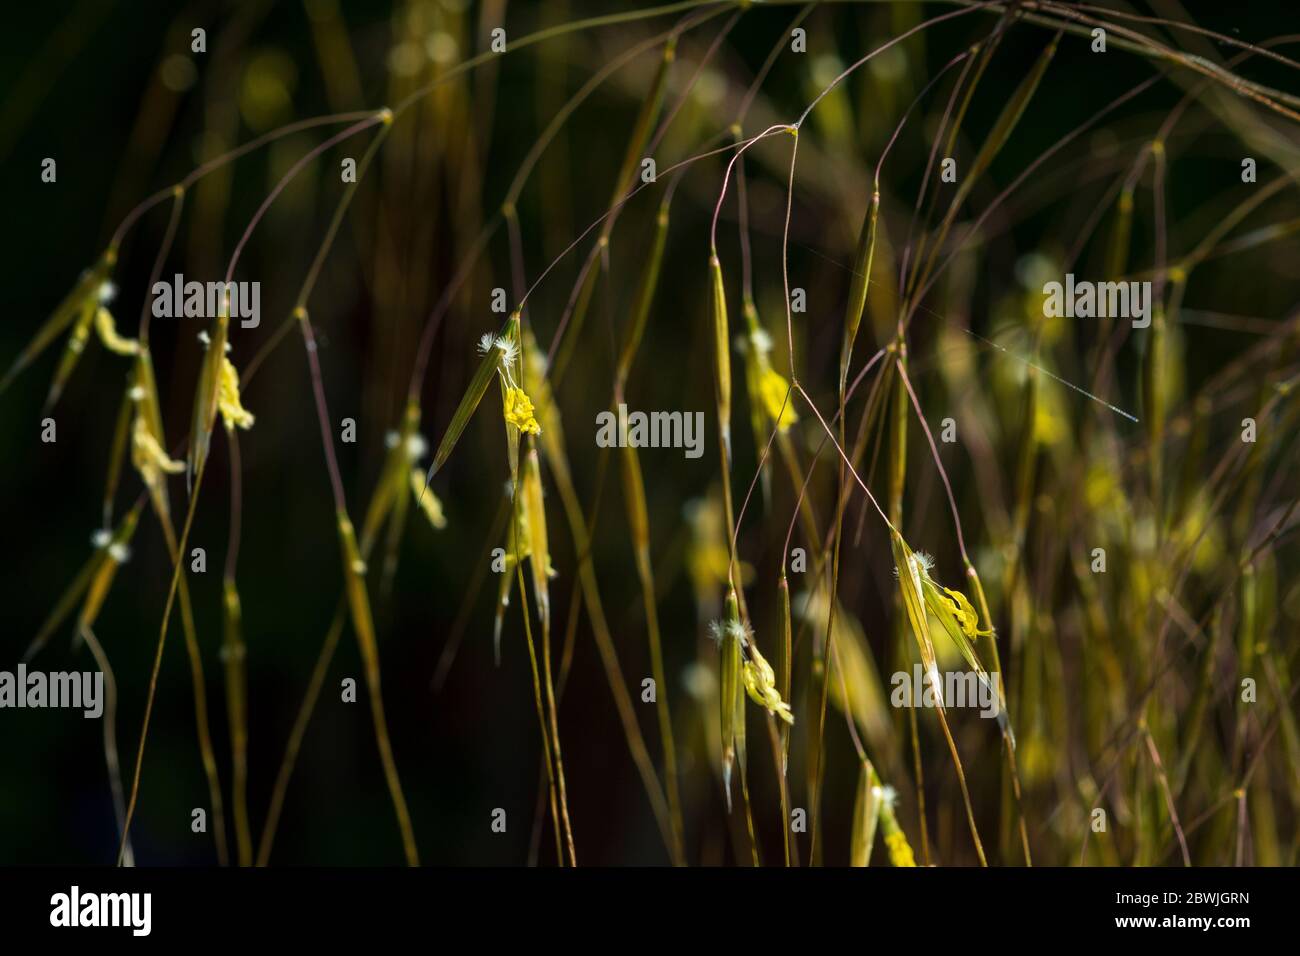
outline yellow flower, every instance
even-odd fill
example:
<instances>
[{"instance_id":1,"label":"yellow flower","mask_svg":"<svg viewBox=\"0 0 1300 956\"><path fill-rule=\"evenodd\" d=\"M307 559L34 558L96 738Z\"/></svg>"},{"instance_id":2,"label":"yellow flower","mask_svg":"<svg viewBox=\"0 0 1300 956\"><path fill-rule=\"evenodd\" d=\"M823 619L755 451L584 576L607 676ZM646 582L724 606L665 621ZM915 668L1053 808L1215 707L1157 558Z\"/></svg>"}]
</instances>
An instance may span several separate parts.
<instances>
[{"instance_id":1,"label":"yellow flower","mask_svg":"<svg viewBox=\"0 0 1300 956\"><path fill-rule=\"evenodd\" d=\"M1015 738L1006 713L1005 700L1000 687L994 683L999 675L990 675L982 663L976 650L977 638L993 635L993 627L981 628L978 613L963 592L937 584L930 576L929 571L933 564L932 558L922 553L913 553L908 559L920 588L926 608L948 636L977 677L999 703L995 716L1002 731L1006 734L1011 746L1015 748Z\"/></svg>"},{"instance_id":2,"label":"yellow flower","mask_svg":"<svg viewBox=\"0 0 1300 956\"><path fill-rule=\"evenodd\" d=\"M109 310L101 306L97 311L95 317L95 326L101 341L108 350L120 355L136 355L139 350L139 344L136 340L120 336L116 330L113 317Z\"/></svg>"},{"instance_id":3,"label":"yellow flower","mask_svg":"<svg viewBox=\"0 0 1300 956\"><path fill-rule=\"evenodd\" d=\"M949 611L956 620L963 634L971 639L992 633L991 629L980 629L978 615L966 596L960 591L955 590L942 586L938 586L938 590L944 592L948 597L941 595L936 592L935 597L937 603Z\"/></svg>"},{"instance_id":4,"label":"yellow flower","mask_svg":"<svg viewBox=\"0 0 1300 956\"><path fill-rule=\"evenodd\" d=\"M137 412L133 428L132 441L132 463L142 476L147 484L152 486L157 484L163 474L178 474L185 470L184 463L169 458L150 430L144 416Z\"/></svg>"},{"instance_id":5,"label":"yellow flower","mask_svg":"<svg viewBox=\"0 0 1300 956\"><path fill-rule=\"evenodd\" d=\"M898 829L885 836L888 854L891 864L896 867L916 867L912 851L903 832Z\"/></svg>"},{"instance_id":6,"label":"yellow flower","mask_svg":"<svg viewBox=\"0 0 1300 956\"><path fill-rule=\"evenodd\" d=\"M938 584L929 574L934 560L924 552L914 552L909 559L926 606L961 650L966 659L980 670L972 648L965 639L973 640L977 637L992 634L992 628L980 629L978 614L964 593Z\"/></svg>"},{"instance_id":7,"label":"yellow flower","mask_svg":"<svg viewBox=\"0 0 1300 956\"><path fill-rule=\"evenodd\" d=\"M752 700L789 724L793 725L794 719L789 706L781 697L775 686L775 675L773 669L758 651L752 639L746 648L751 658L743 664L743 679L746 690Z\"/></svg>"},{"instance_id":8,"label":"yellow flower","mask_svg":"<svg viewBox=\"0 0 1300 956\"><path fill-rule=\"evenodd\" d=\"M759 388L761 400L769 418L777 424L778 429L784 433L798 418L793 406L793 396L789 395L788 400L789 386L784 377L768 366L760 372Z\"/></svg>"},{"instance_id":9,"label":"yellow flower","mask_svg":"<svg viewBox=\"0 0 1300 956\"><path fill-rule=\"evenodd\" d=\"M515 426L523 433L532 434L540 434L541 428L534 416L534 409L532 403L526 393L520 388L512 386L507 386L504 398L504 415L506 422Z\"/></svg>"},{"instance_id":10,"label":"yellow flower","mask_svg":"<svg viewBox=\"0 0 1300 956\"><path fill-rule=\"evenodd\" d=\"M218 399L218 407L227 429L232 431L236 426L247 430L254 424L254 416L242 406L239 390L239 378L233 363L227 358L223 357L221 366Z\"/></svg>"},{"instance_id":11,"label":"yellow flower","mask_svg":"<svg viewBox=\"0 0 1300 956\"><path fill-rule=\"evenodd\" d=\"M418 467L412 469L410 475L410 483L414 495L432 526L436 529L443 529L447 524L442 504L435 494L425 484L425 477L423 471Z\"/></svg>"}]
</instances>

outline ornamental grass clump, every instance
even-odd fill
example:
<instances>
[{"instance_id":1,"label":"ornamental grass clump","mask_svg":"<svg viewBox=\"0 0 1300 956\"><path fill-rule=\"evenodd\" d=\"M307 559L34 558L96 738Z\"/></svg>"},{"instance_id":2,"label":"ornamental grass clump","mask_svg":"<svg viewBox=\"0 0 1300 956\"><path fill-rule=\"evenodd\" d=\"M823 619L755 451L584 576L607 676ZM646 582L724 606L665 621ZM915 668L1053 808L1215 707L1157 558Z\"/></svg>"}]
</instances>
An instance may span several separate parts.
<instances>
[{"instance_id":1,"label":"ornamental grass clump","mask_svg":"<svg viewBox=\"0 0 1300 956\"><path fill-rule=\"evenodd\" d=\"M56 667L67 653L108 679L104 732L77 737L39 720L14 738L40 757L5 785L41 814L20 857L128 862L782 865L1286 865L1300 862L1296 634L1300 626L1300 505L1294 489L1300 422L1300 192L1291 173L1300 68L1275 11L1243 12L1231 31L1167 5L1156 18L1061 3L672 3L580 16L566 5L397 2L378 20L327 1L275 18L253 4L191 80L169 38L193 30L182 10L155 37L166 54L137 93L117 54L56 58L30 74L86 99L86 136L108 123L127 137L93 137L110 192L78 157L52 156L39 189L16 190L18 221L55 221L18 241L0 390L19 575L7 576L16 655ZM24 81L0 131L30 175L57 146L67 110ZM93 839L61 820L88 817L47 779L46 754L61 767L83 768L106 831ZM174 815L203 810L202 840ZM72 20L56 46L81 42Z\"/></svg>"}]
</instances>

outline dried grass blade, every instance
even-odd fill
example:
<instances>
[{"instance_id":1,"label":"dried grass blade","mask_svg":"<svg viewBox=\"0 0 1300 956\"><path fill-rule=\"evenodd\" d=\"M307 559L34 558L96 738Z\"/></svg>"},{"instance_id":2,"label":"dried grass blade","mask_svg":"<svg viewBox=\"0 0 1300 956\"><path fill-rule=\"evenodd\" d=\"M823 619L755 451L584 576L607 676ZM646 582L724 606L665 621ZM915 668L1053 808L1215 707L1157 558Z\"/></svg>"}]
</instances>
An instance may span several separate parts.
<instances>
[{"instance_id":1,"label":"dried grass blade","mask_svg":"<svg viewBox=\"0 0 1300 956\"><path fill-rule=\"evenodd\" d=\"M460 437L491 383L499 365L499 358L496 350L491 348L481 361L439 444L426 477L426 482L432 478L448 459ZM515 312L507 321L506 330L501 334L507 338L517 334L519 316Z\"/></svg>"},{"instance_id":2,"label":"dried grass blade","mask_svg":"<svg viewBox=\"0 0 1300 956\"><path fill-rule=\"evenodd\" d=\"M110 452L102 506L102 521L105 528L111 525L115 497L119 484L130 436L131 423L135 409L135 401L132 396L133 373L127 376L127 387L123 395L114 429Z\"/></svg>"},{"instance_id":3,"label":"dried grass blade","mask_svg":"<svg viewBox=\"0 0 1300 956\"><path fill-rule=\"evenodd\" d=\"M213 323L199 377L193 412L188 459L187 481L192 483L194 476L202 472L209 451L211 436L217 418L220 376L228 335L228 310L224 304L220 313Z\"/></svg>"},{"instance_id":4,"label":"dried grass blade","mask_svg":"<svg viewBox=\"0 0 1300 956\"><path fill-rule=\"evenodd\" d=\"M57 403L90 338L97 302L92 296L84 302L73 326L53 378L43 408L47 411Z\"/></svg>"},{"instance_id":5,"label":"dried grass blade","mask_svg":"<svg viewBox=\"0 0 1300 956\"><path fill-rule=\"evenodd\" d=\"M95 550L60 597L24 653L22 660L29 663L44 646L55 631L72 612L77 603L96 580L105 562L110 561L109 550L115 542L128 542L134 532L140 509L135 508L125 516L112 536Z\"/></svg>"},{"instance_id":6,"label":"dried grass blade","mask_svg":"<svg viewBox=\"0 0 1300 956\"><path fill-rule=\"evenodd\" d=\"M719 259L715 250L710 256L709 264L713 290L713 318L715 357L715 393L725 461L729 464L731 460L731 434L730 430L731 408L731 373L727 308L723 278Z\"/></svg>"},{"instance_id":7,"label":"dried grass blade","mask_svg":"<svg viewBox=\"0 0 1300 956\"><path fill-rule=\"evenodd\" d=\"M345 513L339 511L337 518L348 604L364 667L377 741L391 798L395 809L408 865L417 866L419 862L410 816L397 773L386 723L381 693L379 657L372 615L364 577L365 564L360 555L352 524Z\"/></svg>"},{"instance_id":8,"label":"dried grass blade","mask_svg":"<svg viewBox=\"0 0 1300 956\"><path fill-rule=\"evenodd\" d=\"M247 719L246 648L243 640L241 604L236 584L232 578L223 581L223 644L221 653L226 673L226 692L232 763L232 807L235 826L238 864L245 867L252 865L252 842L247 803Z\"/></svg>"},{"instance_id":9,"label":"dried grass blade","mask_svg":"<svg viewBox=\"0 0 1300 956\"><path fill-rule=\"evenodd\" d=\"M743 727L742 660L740 641L739 614L736 595L731 591L726 600L726 622L720 630L720 692L719 699L724 791L729 812L731 808L731 773L739 748L738 735L744 732L738 728L738 724Z\"/></svg>"},{"instance_id":10,"label":"dried grass blade","mask_svg":"<svg viewBox=\"0 0 1300 956\"><path fill-rule=\"evenodd\" d=\"M75 285L33 337L29 343L17 357L0 381L0 393L71 325L79 317L85 320L85 315L90 302L90 316L93 320L93 305L97 300L98 290L106 279L116 259L116 253L110 249L104 253L96 265L82 274ZM47 400L47 408L57 399L57 393L52 385L52 397ZM69 359L65 352L64 361Z\"/></svg>"},{"instance_id":11,"label":"dried grass blade","mask_svg":"<svg viewBox=\"0 0 1300 956\"><path fill-rule=\"evenodd\" d=\"M617 391L626 382L633 360L641 342L648 316L657 289L669 222L669 200L665 199L658 211L655 231L645 269L637 288L623 346L618 361L615 379Z\"/></svg>"},{"instance_id":12,"label":"dried grass blade","mask_svg":"<svg viewBox=\"0 0 1300 956\"><path fill-rule=\"evenodd\" d=\"M523 481L524 513L529 541L531 575L534 587L539 619L548 627L550 619L549 580L551 565L539 460L537 452L535 447L528 452L525 461Z\"/></svg>"},{"instance_id":13,"label":"dried grass blade","mask_svg":"<svg viewBox=\"0 0 1300 956\"><path fill-rule=\"evenodd\" d=\"M969 827L981 865L988 866L975 822L963 767L947 722L942 693L942 683L938 672L923 599L918 560L897 531L891 531L891 544L898 573L899 583L908 622L917 642L926 676L933 683L938 702L935 709L952 757L963 797Z\"/></svg>"},{"instance_id":14,"label":"dried grass blade","mask_svg":"<svg viewBox=\"0 0 1300 956\"><path fill-rule=\"evenodd\" d=\"M856 251L845 318L844 333L841 350L839 387L841 395L846 387L853 347L864 311L870 284L880 202L880 194L877 186L873 193L870 205L862 226Z\"/></svg>"},{"instance_id":15,"label":"dried grass blade","mask_svg":"<svg viewBox=\"0 0 1300 956\"><path fill-rule=\"evenodd\" d=\"M1028 104L1035 94L1056 51L1061 34L1058 32L1040 54L1031 70L1007 102L982 144L965 176L963 176L953 201L953 210L958 209L969 195L975 183L984 173L1006 143L1022 117Z\"/></svg>"},{"instance_id":16,"label":"dried grass blade","mask_svg":"<svg viewBox=\"0 0 1300 956\"><path fill-rule=\"evenodd\" d=\"M633 543L646 620L652 673L657 688L656 707L663 751L667 792L676 840L684 840L684 824L679 793L676 752L656 600L656 593L650 549L649 520L643 478L636 449L629 446L621 449L620 457L626 510Z\"/></svg>"},{"instance_id":17,"label":"dried grass blade","mask_svg":"<svg viewBox=\"0 0 1300 956\"><path fill-rule=\"evenodd\" d=\"M881 810L881 789L870 761L864 760L860 773L853 814L850 848L850 867L868 867Z\"/></svg>"}]
</instances>

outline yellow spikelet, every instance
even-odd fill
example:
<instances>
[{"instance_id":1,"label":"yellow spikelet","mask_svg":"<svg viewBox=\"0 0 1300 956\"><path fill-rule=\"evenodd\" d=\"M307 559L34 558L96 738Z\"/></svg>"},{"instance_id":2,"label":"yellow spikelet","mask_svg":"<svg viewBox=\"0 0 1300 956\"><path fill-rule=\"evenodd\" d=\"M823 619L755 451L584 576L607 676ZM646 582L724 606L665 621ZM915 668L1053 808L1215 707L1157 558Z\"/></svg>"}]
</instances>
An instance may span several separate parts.
<instances>
[{"instance_id":1,"label":"yellow spikelet","mask_svg":"<svg viewBox=\"0 0 1300 956\"><path fill-rule=\"evenodd\" d=\"M992 633L991 629L980 629L978 615L967 597L960 591L948 588L944 586L939 586L940 590L946 594L947 598L939 597L938 601L947 607L959 626L963 634L972 640L978 636L988 635Z\"/></svg>"},{"instance_id":2,"label":"yellow spikelet","mask_svg":"<svg viewBox=\"0 0 1300 956\"><path fill-rule=\"evenodd\" d=\"M415 498L432 526L439 530L445 528L447 523L441 502L431 489L425 487L425 477L423 471L417 467L410 470L410 484Z\"/></svg>"},{"instance_id":3,"label":"yellow spikelet","mask_svg":"<svg viewBox=\"0 0 1300 956\"><path fill-rule=\"evenodd\" d=\"M916 867L913 854L905 836L900 829L886 835L886 846L891 864L897 867Z\"/></svg>"},{"instance_id":4,"label":"yellow spikelet","mask_svg":"<svg viewBox=\"0 0 1300 956\"><path fill-rule=\"evenodd\" d=\"M780 431L785 431L799 419L794 409L793 396L789 396L789 387L786 379L768 365L759 372L759 383L760 396L767 415Z\"/></svg>"},{"instance_id":5,"label":"yellow spikelet","mask_svg":"<svg viewBox=\"0 0 1300 956\"><path fill-rule=\"evenodd\" d=\"M171 459L160 445L150 429L144 416L137 413L132 434L132 463L149 485L155 485L160 481L163 474L178 474L185 470L184 463Z\"/></svg>"},{"instance_id":6,"label":"yellow spikelet","mask_svg":"<svg viewBox=\"0 0 1300 956\"><path fill-rule=\"evenodd\" d=\"M220 376L217 402L219 411L228 430L232 430L237 427L247 430L254 424L254 416L243 407L240 396L238 373L229 358L223 357L220 370Z\"/></svg>"},{"instance_id":7,"label":"yellow spikelet","mask_svg":"<svg viewBox=\"0 0 1300 956\"><path fill-rule=\"evenodd\" d=\"M121 336L117 331L113 317L107 308L100 306L97 311L95 317L95 327L102 344L110 351L120 355L136 355L139 351L139 344L137 340Z\"/></svg>"},{"instance_id":8,"label":"yellow spikelet","mask_svg":"<svg viewBox=\"0 0 1300 956\"><path fill-rule=\"evenodd\" d=\"M743 679L745 688L751 699L788 724L793 725L794 720L789 704L783 700L775 685L775 675L772 667L760 653L751 639L747 648L750 658L743 665Z\"/></svg>"},{"instance_id":9,"label":"yellow spikelet","mask_svg":"<svg viewBox=\"0 0 1300 956\"><path fill-rule=\"evenodd\" d=\"M523 434L541 434L541 428L534 415L534 408L527 394L519 387L509 386L505 389L504 398L504 418L507 423L516 426Z\"/></svg>"},{"instance_id":10,"label":"yellow spikelet","mask_svg":"<svg viewBox=\"0 0 1300 956\"><path fill-rule=\"evenodd\" d=\"M887 853L891 865L898 867L915 867L916 863L913 852L904 832L898 823L894 810L896 796L892 788L882 787L880 791L880 800L879 823L884 835Z\"/></svg>"}]
</instances>

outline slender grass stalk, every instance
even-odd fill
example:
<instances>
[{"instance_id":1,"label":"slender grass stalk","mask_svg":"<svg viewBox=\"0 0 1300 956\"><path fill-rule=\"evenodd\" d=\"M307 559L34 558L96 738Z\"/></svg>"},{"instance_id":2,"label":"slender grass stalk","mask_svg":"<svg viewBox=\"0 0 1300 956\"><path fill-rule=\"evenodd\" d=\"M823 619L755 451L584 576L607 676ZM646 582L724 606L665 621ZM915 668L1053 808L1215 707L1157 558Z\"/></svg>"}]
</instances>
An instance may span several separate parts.
<instances>
[{"instance_id":1,"label":"slender grass stalk","mask_svg":"<svg viewBox=\"0 0 1300 956\"><path fill-rule=\"evenodd\" d=\"M223 602L225 621L225 634L222 652L226 667L227 705L231 730L232 772L232 799L239 866L252 865L252 844L247 802L247 695L245 671L246 649L242 639L242 616L237 588L233 579L227 578L223 583Z\"/></svg>"},{"instance_id":2,"label":"slender grass stalk","mask_svg":"<svg viewBox=\"0 0 1300 956\"><path fill-rule=\"evenodd\" d=\"M674 833L674 839L679 846L684 844L683 819L679 792L677 762L672 720L668 697L669 687L664 667L662 642L656 606L655 587L650 550L649 521L644 484L636 450L626 446L620 453L625 503L642 594L649 646L652 674L656 687L656 707L659 723L665 771L665 783Z\"/></svg>"},{"instance_id":3,"label":"slender grass stalk","mask_svg":"<svg viewBox=\"0 0 1300 956\"><path fill-rule=\"evenodd\" d=\"M298 316L312 378L313 389L334 499L346 594L352 623L362 659L378 749L396 815L408 866L418 866L419 858L409 813L398 776L388 732L381 692L378 648L364 575L366 565L360 554L352 524L348 515L332 441L315 340L307 310L299 309Z\"/></svg>"},{"instance_id":4,"label":"slender grass stalk","mask_svg":"<svg viewBox=\"0 0 1300 956\"><path fill-rule=\"evenodd\" d=\"M863 760L854 805L850 852L850 865L854 867L868 867L879 821L883 794L879 781L869 760Z\"/></svg>"},{"instance_id":5,"label":"slender grass stalk","mask_svg":"<svg viewBox=\"0 0 1300 956\"><path fill-rule=\"evenodd\" d=\"M243 638L242 612L235 572L241 529L241 494L239 443L233 427L227 427L227 436L230 458L232 499L230 532L226 563L223 576L223 640L221 654L225 670L227 711L230 737L232 776L231 790L238 864L244 867L252 865L252 840L247 801L248 751L246 648Z\"/></svg>"},{"instance_id":6,"label":"slender grass stalk","mask_svg":"<svg viewBox=\"0 0 1300 956\"><path fill-rule=\"evenodd\" d=\"M891 542L899 571L900 587L909 625L916 639L925 670L942 702L942 689L929 629L926 611L922 597L917 557L913 554L896 530L892 532ZM976 824L963 768L946 719L945 709L940 703L935 709L952 757L963 797L968 823L978 858L982 866L988 866Z\"/></svg>"},{"instance_id":7,"label":"slender grass stalk","mask_svg":"<svg viewBox=\"0 0 1300 956\"><path fill-rule=\"evenodd\" d=\"M268 866L290 779L298 757L308 724L326 677L344 627L347 603L345 596L340 596L331 624L327 632L286 745L285 753L281 761L258 844L255 866L262 867Z\"/></svg>"},{"instance_id":8,"label":"slender grass stalk","mask_svg":"<svg viewBox=\"0 0 1300 956\"><path fill-rule=\"evenodd\" d=\"M959 183L953 199L932 243L924 266L920 270L914 286L923 289L934 271L936 259L958 211L968 198L971 190L1007 142L1037 90L1056 51L1061 35L1059 31L1044 49L1026 77L1006 104ZM989 46L979 69L980 74L990 59L994 46ZM980 76L978 72L967 93L972 94ZM955 136L955 125L951 131Z\"/></svg>"},{"instance_id":9,"label":"slender grass stalk","mask_svg":"<svg viewBox=\"0 0 1300 956\"><path fill-rule=\"evenodd\" d=\"M544 758L543 762L546 772L555 839L557 860L562 864L564 859L560 833L561 817L558 807L556 779L551 734L548 727L547 712L544 707L535 646L526 605L526 589L522 571L522 562L518 557L514 563L523 607L523 617L536 705L543 747Z\"/></svg>"},{"instance_id":10,"label":"slender grass stalk","mask_svg":"<svg viewBox=\"0 0 1300 956\"><path fill-rule=\"evenodd\" d=\"M72 329L43 407L47 412L57 401L89 337L90 327L101 290L116 262L117 250L110 246L90 270L83 273L76 284L0 379L0 393L51 344L65 329Z\"/></svg>"},{"instance_id":11,"label":"slender grass stalk","mask_svg":"<svg viewBox=\"0 0 1300 956\"><path fill-rule=\"evenodd\" d=\"M552 672L551 643L551 612L547 581L550 571L550 561L539 459L535 448L529 450L525 482L533 556L530 563L533 573L535 593L541 593L542 651L543 666L552 745L554 750L560 819L562 823L571 866L577 865L572 825L568 805L567 786L558 726L558 697Z\"/></svg>"},{"instance_id":12,"label":"slender grass stalk","mask_svg":"<svg viewBox=\"0 0 1300 956\"><path fill-rule=\"evenodd\" d=\"M103 734L105 757L116 821L120 836L124 839L125 804L116 735L117 689L116 680L108 658L89 623L82 622L78 633L93 655L97 666L104 676L104 691ZM123 866L134 867L134 855L128 840L126 840L123 855Z\"/></svg>"}]
</instances>

